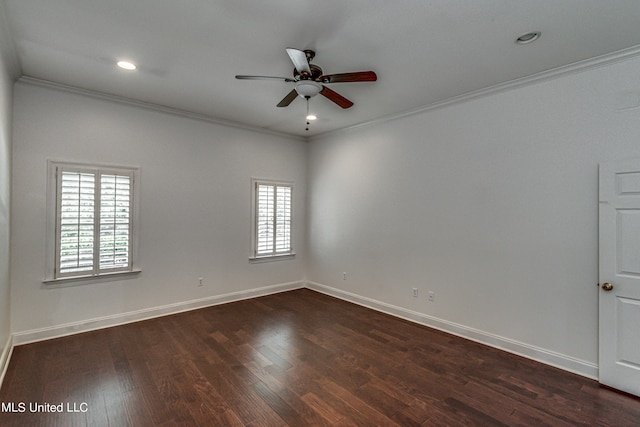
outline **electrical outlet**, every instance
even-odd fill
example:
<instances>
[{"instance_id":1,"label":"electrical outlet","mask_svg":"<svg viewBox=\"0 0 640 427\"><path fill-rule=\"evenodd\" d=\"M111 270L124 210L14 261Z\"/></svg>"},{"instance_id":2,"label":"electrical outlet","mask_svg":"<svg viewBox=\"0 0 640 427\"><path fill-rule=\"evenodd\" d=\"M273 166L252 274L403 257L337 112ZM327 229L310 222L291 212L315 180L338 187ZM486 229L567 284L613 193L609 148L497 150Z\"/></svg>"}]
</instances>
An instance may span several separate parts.
<instances>
[{"instance_id":1,"label":"electrical outlet","mask_svg":"<svg viewBox=\"0 0 640 427\"><path fill-rule=\"evenodd\" d=\"M428 294L428 301L433 302L435 301L435 293L433 291L429 291Z\"/></svg>"},{"instance_id":2,"label":"electrical outlet","mask_svg":"<svg viewBox=\"0 0 640 427\"><path fill-rule=\"evenodd\" d=\"M343 280L347 280L347 272L343 272Z\"/></svg>"},{"instance_id":3,"label":"electrical outlet","mask_svg":"<svg viewBox=\"0 0 640 427\"><path fill-rule=\"evenodd\" d=\"M418 288L412 288L413 296L414 298L418 298Z\"/></svg>"}]
</instances>

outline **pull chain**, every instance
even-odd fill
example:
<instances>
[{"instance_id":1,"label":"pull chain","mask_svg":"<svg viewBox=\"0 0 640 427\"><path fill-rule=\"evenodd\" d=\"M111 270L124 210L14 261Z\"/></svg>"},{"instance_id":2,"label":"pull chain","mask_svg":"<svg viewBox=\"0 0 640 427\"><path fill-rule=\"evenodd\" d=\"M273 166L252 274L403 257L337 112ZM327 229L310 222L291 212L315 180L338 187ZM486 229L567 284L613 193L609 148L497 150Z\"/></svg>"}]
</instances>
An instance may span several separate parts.
<instances>
[{"instance_id":1,"label":"pull chain","mask_svg":"<svg viewBox=\"0 0 640 427\"><path fill-rule=\"evenodd\" d=\"M309 132L309 128L310 122L308 118L309 114L309 103L310 97L308 96L306 96L306 117L305 115L307 121L306 122L306 126L305 130Z\"/></svg>"}]
</instances>

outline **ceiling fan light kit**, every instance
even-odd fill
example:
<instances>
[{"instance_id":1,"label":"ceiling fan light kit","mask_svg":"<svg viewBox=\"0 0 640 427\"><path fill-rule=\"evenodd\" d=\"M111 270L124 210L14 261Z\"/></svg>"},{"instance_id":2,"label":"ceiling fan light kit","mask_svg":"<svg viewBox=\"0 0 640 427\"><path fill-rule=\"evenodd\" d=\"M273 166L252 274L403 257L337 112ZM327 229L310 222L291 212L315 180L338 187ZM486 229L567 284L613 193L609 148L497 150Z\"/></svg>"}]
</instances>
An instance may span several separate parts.
<instances>
[{"instance_id":1,"label":"ceiling fan light kit","mask_svg":"<svg viewBox=\"0 0 640 427\"><path fill-rule=\"evenodd\" d=\"M305 98L308 97L312 97L316 95L322 91L322 85L314 81L310 80L300 80L296 85L295 89L299 95Z\"/></svg>"},{"instance_id":2,"label":"ceiling fan light kit","mask_svg":"<svg viewBox=\"0 0 640 427\"><path fill-rule=\"evenodd\" d=\"M296 83L295 88L288 93L277 105L277 107L286 107L299 96L307 99L307 111L310 98L320 94L342 108L345 109L352 107L354 103L326 86L324 84L358 82L372 82L377 80L376 72L370 71L354 72L329 75L325 75L320 67L309 62L315 57L315 52L311 50L303 50L292 48L287 48L286 51L294 65L293 78L252 75L235 75L236 79L247 80L275 80ZM307 120L307 131L309 123Z\"/></svg>"}]
</instances>

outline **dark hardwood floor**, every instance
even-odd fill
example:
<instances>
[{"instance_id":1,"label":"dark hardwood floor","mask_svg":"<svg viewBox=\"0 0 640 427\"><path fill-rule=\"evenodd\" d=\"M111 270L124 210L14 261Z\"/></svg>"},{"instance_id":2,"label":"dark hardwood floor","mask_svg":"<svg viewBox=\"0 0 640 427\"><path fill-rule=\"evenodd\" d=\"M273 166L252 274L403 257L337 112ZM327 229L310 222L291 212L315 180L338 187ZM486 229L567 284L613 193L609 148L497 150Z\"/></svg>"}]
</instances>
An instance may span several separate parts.
<instances>
[{"instance_id":1,"label":"dark hardwood floor","mask_svg":"<svg viewBox=\"0 0 640 427\"><path fill-rule=\"evenodd\" d=\"M307 290L298 290L17 347L14 351L0 394L0 426L299 426L326 425L345 426L422 425L426 426L463 425L493 426L510 425L539 426L640 426L640 399L610 390L579 376ZM32 412L34 405L47 403L63 412Z\"/></svg>"}]
</instances>

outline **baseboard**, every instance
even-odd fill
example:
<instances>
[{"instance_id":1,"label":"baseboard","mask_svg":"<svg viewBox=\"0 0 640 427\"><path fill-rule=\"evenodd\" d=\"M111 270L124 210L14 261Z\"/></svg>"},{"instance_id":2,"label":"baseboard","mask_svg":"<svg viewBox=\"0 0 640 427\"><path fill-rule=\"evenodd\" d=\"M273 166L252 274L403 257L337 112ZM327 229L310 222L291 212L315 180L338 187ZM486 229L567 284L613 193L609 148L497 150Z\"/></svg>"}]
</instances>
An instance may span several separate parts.
<instances>
[{"instance_id":1,"label":"baseboard","mask_svg":"<svg viewBox=\"0 0 640 427\"><path fill-rule=\"evenodd\" d=\"M423 325L511 353L549 365L592 379L598 380L598 366L590 362L584 361L552 351L458 324L372 299L313 282L307 280L306 287L312 290L322 293L413 322Z\"/></svg>"},{"instance_id":2,"label":"baseboard","mask_svg":"<svg viewBox=\"0 0 640 427\"><path fill-rule=\"evenodd\" d=\"M3 378L14 346L135 322L221 304L273 294L306 287L312 290L322 293L397 317L442 331L565 370L594 380L598 380L598 365L545 349L458 324L341 290L310 281L297 281L280 284L182 302L104 317L15 333L11 335L0 355L0 386Z\"/></svg>"},{"instance_id":3,"label":"baseboard","mask_svg":"<svg viewBox=\"0 0 640 427\"><path fill-rule=\"evenodd\" d=\"M303 288L305 281L296 281L246 290L176 303L109 316L26 331L13 333L12 338L12 345L19 345L101 329L178 313L207 307L247 299Z\"/></svg>"},{"instance_id":4,"label":"baseboard","mask_svg":"<svg viewBox=\"0 0 640 427\"><path fill-rule=\"evenodd\" d=\"M13 350L13 340L11 335L9 335L7 342L3 348L0 354L0 388L1 388L9 363L10 358Z\"/></svg>"}]
</instances>

